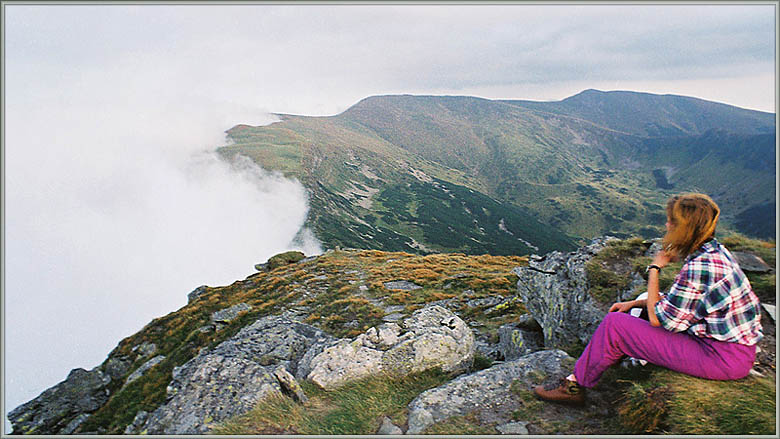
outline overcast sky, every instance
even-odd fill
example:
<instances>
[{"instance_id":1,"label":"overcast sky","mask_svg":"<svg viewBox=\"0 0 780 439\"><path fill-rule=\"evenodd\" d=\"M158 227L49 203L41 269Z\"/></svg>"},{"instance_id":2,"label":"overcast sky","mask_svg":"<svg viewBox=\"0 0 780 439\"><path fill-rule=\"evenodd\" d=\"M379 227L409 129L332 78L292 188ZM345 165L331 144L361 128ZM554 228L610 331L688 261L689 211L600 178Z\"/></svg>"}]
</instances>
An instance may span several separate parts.
<instances>
[{"instance_id":1,"label":"overcast sky","mask_svg":"<svg viewBox=\"0 0 780 439\"><path fill-rule=\"evenodd\" d=\"M589 88L687 95L767 112L775 112L775 5L481 5L89 5L5 5L5 109L5 240L5 384L6 412L65 378L72 367L96 367L121 338L131 335L150 320L185 305L187 292L202 284L223 285L251 274L253 265L280 251L296 247L312 254L322 250L314 239L293 243L307 213L307 197L300 184L245 164L224 164L208 152L224 143L224 131L237 123L264 124L274 120L269 112L332 116L370 95L403 93L472 95L490 98L558 100Z\"/></svg>"}]
</instances>

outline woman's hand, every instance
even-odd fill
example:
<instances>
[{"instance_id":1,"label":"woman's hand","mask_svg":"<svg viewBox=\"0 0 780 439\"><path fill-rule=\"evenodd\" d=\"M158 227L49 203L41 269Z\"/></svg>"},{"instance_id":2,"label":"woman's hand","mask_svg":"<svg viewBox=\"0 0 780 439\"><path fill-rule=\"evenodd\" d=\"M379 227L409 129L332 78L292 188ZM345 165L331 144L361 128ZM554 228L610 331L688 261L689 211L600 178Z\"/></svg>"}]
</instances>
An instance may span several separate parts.
<instances>
[{"instance_id":1,"label":"woman's hand","mask_svg":"<svg viewBox=\"0 0 780 439\"><path fill-rule=\"evenodd\" d=\"M629 301L627 302L619 302L615 303L610 307L609 312L614 312L616 311L625 313L630 311L634 306L635 308L635 302L633 301Z\"/></svg>"}]
</instances>

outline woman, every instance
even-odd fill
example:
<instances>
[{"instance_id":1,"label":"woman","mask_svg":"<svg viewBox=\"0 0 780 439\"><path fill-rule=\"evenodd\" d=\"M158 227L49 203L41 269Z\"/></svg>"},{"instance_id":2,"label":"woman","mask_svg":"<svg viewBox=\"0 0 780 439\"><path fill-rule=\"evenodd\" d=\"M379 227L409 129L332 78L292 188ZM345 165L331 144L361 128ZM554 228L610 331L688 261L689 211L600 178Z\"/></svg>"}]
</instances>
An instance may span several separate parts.
<instances>
[{"instance_id":1,"label":"woman","mask_svg":"<svg viewBox=\"0 0 780 439\"><path fill-rule=\"evenodd\" d=\"M575 365L573 373L556 385L538 386L533 392L542 399L577 404L584 404L584 388L594 387L605 370L626 355L690 375L715 380L733 380L747 376L755 360L756 344L762 337L759 302L746 277L729 251L713 238L720 211L718 207L708 196L701 194L685 194L672 197L667 204L667 232L663 240L663 248L648 267L647 299L614 303ZM659 294L659 273L671 260L684 260L684 265L666 295ZM646 307L649 321L627 314L634 307Z\"/></svg>"}]
</instances>

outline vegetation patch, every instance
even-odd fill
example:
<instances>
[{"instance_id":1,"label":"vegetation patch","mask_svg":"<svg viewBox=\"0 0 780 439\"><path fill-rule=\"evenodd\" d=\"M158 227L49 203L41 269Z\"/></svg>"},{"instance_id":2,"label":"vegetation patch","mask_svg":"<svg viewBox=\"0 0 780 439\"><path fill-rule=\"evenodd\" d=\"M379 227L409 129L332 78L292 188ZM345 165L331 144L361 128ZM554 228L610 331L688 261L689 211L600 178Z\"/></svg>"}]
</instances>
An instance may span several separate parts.
<instances>
[{"instance_id":1,"label":"vegetation patch","mask_svg":"<svg viewBox=\"0 0 780 439\"><path fill-rule=\"evenodd\" d=\"M428 389L444 384L453 377L438 370L429 370L399 379L388 376L376 376L353 382L327 392L309 381L300 383L309 399L305 404L297 403L289 397L280 395L264 399L254 410L230 420L214 429L213 434L273 434L277 433L309 435L366 435L375 434L381 424L382 419L386 416L398 424L406 424L406 406L418 395Z\"/></svg>"}]
</instances>

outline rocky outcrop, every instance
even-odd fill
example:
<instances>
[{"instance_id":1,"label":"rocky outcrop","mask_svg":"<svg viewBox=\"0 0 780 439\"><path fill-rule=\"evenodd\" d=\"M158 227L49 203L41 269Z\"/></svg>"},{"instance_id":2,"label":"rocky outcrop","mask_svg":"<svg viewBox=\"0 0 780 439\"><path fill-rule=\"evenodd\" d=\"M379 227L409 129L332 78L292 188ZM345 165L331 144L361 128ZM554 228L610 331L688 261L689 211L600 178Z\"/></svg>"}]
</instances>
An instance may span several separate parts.
<instances>
[{"instance_id":1,"label":"rocky outcrop","mask_svg":"<svg viewBox=\"0 0 780 439\"><path fill-rule=\"evenodd\" d=\"M79 368L72 370L64 381L45 391L36 398L20 406L8 413L8 418L13 426L13 434L64 434L70 434L94 412L107 402L109 395L107 387L112 378L97 368L89 371Z\"/></svg>"},{"instance_id":2,"label":"rocky outcrop","mask_svg":"<svg viewBox=\"0 0 780 439\"><path fill-rule=\"evenodd\" d=\"M318 354L301 362L301 367L311 371L304 375L300 375L327 389L336 387L347 382L384 372L393 375L400 376L437 367L448 372L463 372L471 366L475 349L474 337L472 331L460 318L441 306L429 306L414 313L400 324L389 323L373 328L353 339L342 339L325 348Z\"/></svg>"},{"instance_id":3,"label":"rocky outcrop","mask_svg":"<svg viewBox=\"0 0 780 439\"><path fill-rule=\"evenodd\" d=\"M741 269L746 272L761 273L769 273L772 269L763 259L758 256L751 253L734 251L736 252L731 252L736 259Z\"/></svg>"},{"instance_id":4,"label":"rocky outcrop","mask_svg":"<svg viewBox=\"0 0 780 439\"><path fill-rule=\"evenodd\" d=\"M202 352L180 367L174 368L173 379L167 389L167 402L148 415L148 420L130 432L146 434L204 434L216 423L251 410L259 400L272 393L280 393L282 388L274 373L280 364L294 374L297 363L310 347L331 338L317 328L280 317L265 317L244 328L236 335L211 350Z\"/></svg>"},{"instance_id":5,"label":"rocky outcrop","mask_svg":"<svg viewBox=\"0 0 780 439\"><path fill-rule=\"evenodd\" d=\"M463 416L476 410L489 411L494 415L507 412L507 420L510 413L517 408L517 398L511 391L513 381L518 380L521 387L530 389L540 377L555 376L564 376L569 373L575 360L561 350L547 350L533 353L510 362L506 362L472 374L461 376L439 387L425 391L409 404L408 427L406 434L419 434L427 427L453 416Z\"/></svg>"},{"instance_id":6,"label":"rocky outcrop","mask_svg":"<svg viewBox=\"0 0 780 439\"><path fill-rule=\"evenodd\" d=\"M555 251L543 256L534 255L529 257L529 267L518 267L512 271L520 278L517 283L518 293L526 307L543 329L545 347L565 348L576 342L587 343L605 314L597 305L595 301L588 293L588 284L585 269L585 263L601 250L612 237L594 239L591 244L568 254Z\"/></svg>"}]
</instances>

